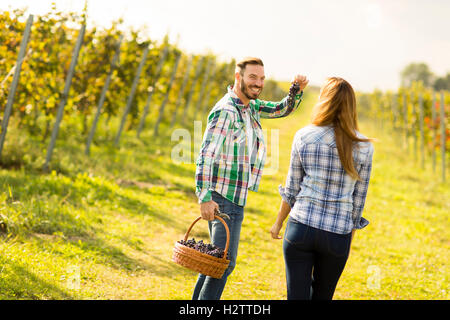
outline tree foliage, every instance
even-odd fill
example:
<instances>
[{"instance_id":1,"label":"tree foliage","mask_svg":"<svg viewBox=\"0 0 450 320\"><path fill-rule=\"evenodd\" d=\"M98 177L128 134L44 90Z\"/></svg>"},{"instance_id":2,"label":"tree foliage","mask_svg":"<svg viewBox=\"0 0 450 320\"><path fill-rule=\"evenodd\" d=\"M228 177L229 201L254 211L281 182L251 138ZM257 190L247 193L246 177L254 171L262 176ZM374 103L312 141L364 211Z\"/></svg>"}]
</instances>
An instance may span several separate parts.
<instances>
[{"instance_id":1,"label":"tree foliage","mask_svg":"<svg viewBox=\"0 0 450 320\"><path fill-rule=\"evenodd\" d=\"M404 67L401 73L402 86L407 87L411 86L414 81L422 81L426 87L430 87L432 83L433 78L433 74L428 65L424 63L411 63Z\"/></svg>"},{"instance_id":2,"label":"tree foliage","mask_svg":"<svg viewBox=\"0 0 450 320\"><path fill-rule=\"evenodd\" d=\"M450 90L450 72L447 72L447 74L441 77L438 76L433 73L427 64L422 62L420 63L411 63L404 67L400 74L401 78L401 83L403 87L409 87L415 82L422 82L425 87L429 88L433 88L436 90Z\"/></svg>"}]
</instances>

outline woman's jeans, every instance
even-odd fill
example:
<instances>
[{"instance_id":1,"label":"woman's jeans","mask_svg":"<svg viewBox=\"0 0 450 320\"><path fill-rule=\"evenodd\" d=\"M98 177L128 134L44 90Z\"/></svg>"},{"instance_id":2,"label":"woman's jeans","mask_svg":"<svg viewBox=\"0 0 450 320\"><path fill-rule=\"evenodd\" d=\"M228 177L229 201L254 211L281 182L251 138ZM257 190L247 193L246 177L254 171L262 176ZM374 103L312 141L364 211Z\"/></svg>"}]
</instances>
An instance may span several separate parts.
<instances>
[{"instance_id":1,"label":"woman's jeans","mask_svg":"<svg viewBox=\"0 0 450 320\"><path fill-rule=\"evenodd\" d=\"M229 250L228 251L230 263L221 279L217 279L201 274L199 274L192 298L194 300L219 300L223 291L228 277L235 268L241 228L244 215L244 207L239 206L226 199L216 192L212 192L212 200L218 204L221 212L227 214L230 218L230 220L224 219L230 231ZM208 221L211 240L212 244L218 247L225 248L227 236L226 231L222 223L217 219L212 221Z\"/></svg>"},{"instance_id":2,"label":"woman's jeans","mask_svg":"<svg viewBox=\"0 0 450 320\"><path fill-rule=\"evenodd\" d=\"M308 226L289 218L287 225L283 243L283 247L286 269L287 291L287 296L288 300L331 300L337 284L346 263L349 253L351 241L351 233L343 235L322 230Z\"/></svg>"}]
</instances>

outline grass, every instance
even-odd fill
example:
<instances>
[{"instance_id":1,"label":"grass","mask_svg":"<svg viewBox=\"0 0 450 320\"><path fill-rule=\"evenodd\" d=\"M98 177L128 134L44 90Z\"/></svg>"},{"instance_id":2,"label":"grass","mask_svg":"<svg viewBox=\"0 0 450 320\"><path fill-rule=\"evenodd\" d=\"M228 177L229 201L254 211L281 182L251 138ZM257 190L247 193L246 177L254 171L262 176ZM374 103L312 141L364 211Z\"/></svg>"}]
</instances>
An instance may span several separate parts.
<instances>
[{"instance_id":1,"label":"grass","mask_svg":"<svg viewBox=\"0 0 450 320\"><path fill-rule=\"evenodd\" d=\"M105 126L98 140L102 143L92 146L91 157L85 157L83 140L66 131L59 137L50 174L40 172L46 148L41 142L29 139L14 128L8 132L5 157L8 161L19 165L0 170L0 219L8 228L0 232L0 299L190 299L197 274L170 262L174 241L181 239L190 223L200 214L194 191L194 163L178 164L171 161L171 151L178 141L171 141L169 128L162 126L160 137L143 134L141 140L135 138L132 131L122 136L120 149L112 146L115 131L113 123L110 130ZM334 299L449 299L449 239L450 185L439 182L439 175L430 174L431 168L422 171L410 155L402 150L394 134L381 131L368 121L361 123L361 132L376 139L373 172L364 215L370 222L369 226L356 233L349 260L336 290ZM271 240L269 232L280 204L277 186L284 183L288 168L291 142L296 131L308 123L310 110L317 96L311 94L306 96L302 109L286 119L263 120L263 127L268 129L269 144L273 133L277 132L279 137L279 164L274 174L264 174L259 192L249 194L241 236L237 266L224 291L223 299L286 299L284 264L280 241ZM209 240L205 221L196 224L191 234L196 238ZM276 163L272 162L266 168L276 168ZM73 285L79 276L79 287Z\"/></svg>"}]
</instances>

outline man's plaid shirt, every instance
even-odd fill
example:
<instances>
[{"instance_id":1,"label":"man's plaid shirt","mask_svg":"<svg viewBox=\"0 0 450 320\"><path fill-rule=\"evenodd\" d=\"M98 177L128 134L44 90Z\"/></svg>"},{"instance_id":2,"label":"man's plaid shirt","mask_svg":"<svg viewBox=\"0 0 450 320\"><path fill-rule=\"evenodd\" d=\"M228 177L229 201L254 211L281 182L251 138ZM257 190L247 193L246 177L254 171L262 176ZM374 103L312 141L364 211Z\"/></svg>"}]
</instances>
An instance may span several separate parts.
<instances>
[{"instance_id":1,"label":"man's plaid shirt","mask_svg":"<svg viewBox=\"0 0 450 320\"><path fill-rule=\"evenodd\" d=\"M234 203L241 206L245 206L248 190L257 191L261 178L262 172L266 158L266 147L260 122L260 118L277 118L284 117L297 109L301 100L302 91L289 107L286 96L281 102L269 102L256 99L250 101L249 106L244 106L242 102L233 91L232 87L228 87L228 92L213 108L209 114L207 126L204 134L203 141L196 164L196 193L199 203L211 201L211 192L215 191ZM248 154L247 138L245 124L242 114L244 112L250 112L253 139L252 154ZM249 177L250 170L254 183L252 186L248 187Z\"/></svg>"}]
</instances>

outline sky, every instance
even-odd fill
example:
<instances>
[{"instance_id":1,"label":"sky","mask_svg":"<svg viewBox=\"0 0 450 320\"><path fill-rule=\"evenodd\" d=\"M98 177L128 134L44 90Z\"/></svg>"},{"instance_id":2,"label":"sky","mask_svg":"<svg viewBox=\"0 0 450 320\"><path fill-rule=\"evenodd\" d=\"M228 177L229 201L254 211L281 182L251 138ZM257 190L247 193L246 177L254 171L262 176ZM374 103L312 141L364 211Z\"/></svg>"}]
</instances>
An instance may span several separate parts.
<instances>
[{"instance_id":1,"label":"sky","mask_svg":"<svg viewBox=\"0 0 450 320\"><path fill-rule=\"evenodd\" d=\"M162 39L168 32L171 43L178 41L178 46L188 53L205 53L211 51L218 55L220 60L238 59L247 56L258 56L264 61L266 77L282 81L291 80L295 74L305 74L313 85L321 85L328 76L340 76L347 80L359 91L371 91L377 88L382 90L395 89L400 85L400 72L410 62L425 62L438 77L450 72L450 1L446 0L271 0L163 0L88 0L89 25L108 26L112 21L123 17L125 26L145 27L150 39ZM58 9L81 12L84 5L84 0L0 0L0 9L28 7L31 14L42 14L50 10L52 1L56 3Z\"/></svg>"}]
</instances>

